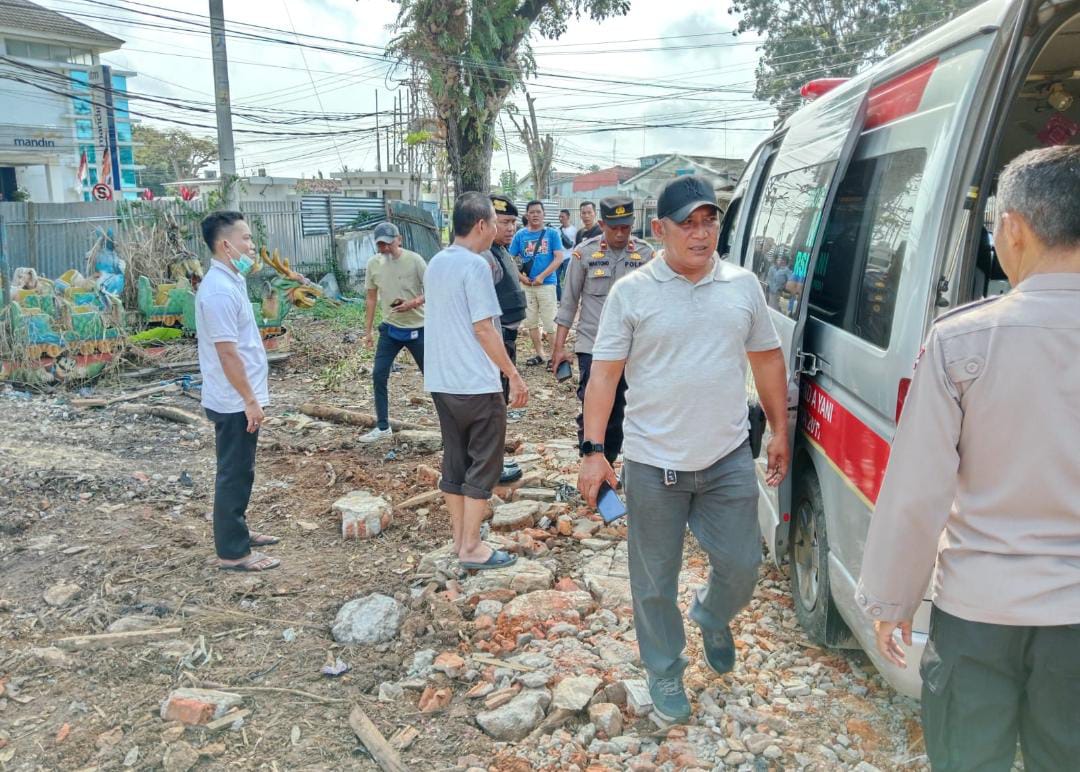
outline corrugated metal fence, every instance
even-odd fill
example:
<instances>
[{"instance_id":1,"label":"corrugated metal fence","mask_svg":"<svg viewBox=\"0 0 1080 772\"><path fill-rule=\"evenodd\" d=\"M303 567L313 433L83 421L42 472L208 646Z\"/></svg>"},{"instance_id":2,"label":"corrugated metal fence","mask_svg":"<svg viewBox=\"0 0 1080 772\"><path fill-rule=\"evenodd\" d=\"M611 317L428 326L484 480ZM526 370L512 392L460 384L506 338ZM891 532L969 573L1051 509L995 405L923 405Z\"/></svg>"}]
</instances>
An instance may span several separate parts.
<instances>
[{"instance_id":1,"label":"corrugated metal fence","mask_svg":"<svg viewBox=\"0 0 1080 772\"><path fill-rule=\"evenodd\" d=\"M205 202L151 201L147 202L86 202L55 204L0 202L0 222L4 230L3 251L8 270L23 266L35 268L42 276L55 277L72 268L84 271L87 254L100 231L110 229L118 236L131 231L132 226L150 223L164 213L172 213L186 227L188 248L205 259L210 259L198 229L198 219L206 210ZM384 211L383 200L311 196L298 201L243 201L239 207L248 216L259 243L280 251L302 272L318 275L332 268L332 242L329 230L332 211L335 230L339 231L351 225L361 212L376 221Z\"/></svg>"}]
</instances>

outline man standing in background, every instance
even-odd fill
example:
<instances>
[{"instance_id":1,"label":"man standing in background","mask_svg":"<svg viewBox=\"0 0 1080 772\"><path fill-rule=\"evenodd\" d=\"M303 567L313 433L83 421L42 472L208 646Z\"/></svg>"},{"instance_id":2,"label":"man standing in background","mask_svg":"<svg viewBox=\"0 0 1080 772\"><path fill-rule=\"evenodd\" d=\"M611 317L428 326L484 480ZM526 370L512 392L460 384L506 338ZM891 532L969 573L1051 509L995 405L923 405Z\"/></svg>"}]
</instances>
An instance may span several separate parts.
<instances>
[{"instance_id":1,"label":"man standing in background","mask_svg":"<svg viewBox=\"0 0 1080 772\"><path fill-rule=\"evenodd\" d=\"M579 207L579 214L582 222L582 226L577 232L575 236L575 246L579 245L582 241L601 235L601 230L597 222L595 203L587 200L581 203Z\"/></svg>"},{"instance_id":2,"label":"man standing in background","mask_svg":"<svg viewBox=\"0 0 1080 772\"><path fill-rule=\"evenodd\" d=\"M510 407L521 408L527 403L528 389L508 355L496 325L501 312L489 264L480 254L491 247L496 234L496 216L491 200L478 192L466 192L456 200L452 217L455 242L432 258L425 278L429 346L424 388L431 393L439 419L444 446L440 484L452 519L454 549L464 570L497 569L514 563L515 557L482 543L480 530L493 489L500 477L505 447L506 405L499 376L500 372L510 381Z\"/></svg>"},{"instance_id":3,"label":"man standing in background","mask_svg":"<svg viewBox=\"0 0 1080 772\"><path fill-rule=\"evenodd\" d=\"M393 223L385 222L376 226L373 233L378 255L369 261L366 271L366 321L364 343L369 349L373 344L372 327L377 305L381 296L383 321L379 327L379 337L372 374L377 425L374 429L360 437L360 442L369 443L391 437L388 402L388 383L394 360L402 348L407 348L422 373L424 368L424 302L423 286L426 263L418 253L403 249L399 230Z\"/></svg>"},{"instance_id":4,"label":"man standing in background","mask_svg":"<svg viewBox=\"0 0 1080 772\"><path fill-rule=\"evenodd\" d=\"M520 280L525 290L527 301L527 312L524 328L529 331L535 355L526 361L527 365L543 365L547 359L541 334L552 335L555 330L554 319L557 307L556 272L563 259L562 238L557 229L544 225L544 207L542 202L534 200L527 204L526 212L528 227L516 232L509 249L510 254L521 261L522 268Z\"/></svg>"},{"instance_id":5,"label":"man standing in background","mask_svg":"<svg viewBox=\"0 0 1080 772\"><path fill-rule=\"evenodd\" d=\"M507 250L517 230L518 210L510 198L500 195L491 195L491 200L496 213L497 233L490 249L483 253L489 262L501 311L500 324L503 343L511 362L516 364L516 343L520 324L525 317L527 300L519 279L519 269L514 259ZM499 482L503 484L514 482L522 476L522 471L514 460L505 461ZM509 405L510 388L509 379L501 374L504 398Z\"/></svg>"},{"instance_id":6,"label":"man standing in background","mask_svg":"<svg viewBox=\"0 0 1080 772\"><path fill-rule=\"evenodd\" d=\"M264 421L264 409L268 404L268 362L247 290L246 277L254 266L255 249L250 228L238 211L217 211L206 216L201 223L202 236L213 255L210 268L200 285L195 298L200 371L203 381L201 403L215 428L216 472L213 517L214 538L219 569L257 572L277 567L281 561L250 549L279 542L276 537L250 532L245 517L255 476L255 460L259 429Z\"/></svg>"}]
</instances>

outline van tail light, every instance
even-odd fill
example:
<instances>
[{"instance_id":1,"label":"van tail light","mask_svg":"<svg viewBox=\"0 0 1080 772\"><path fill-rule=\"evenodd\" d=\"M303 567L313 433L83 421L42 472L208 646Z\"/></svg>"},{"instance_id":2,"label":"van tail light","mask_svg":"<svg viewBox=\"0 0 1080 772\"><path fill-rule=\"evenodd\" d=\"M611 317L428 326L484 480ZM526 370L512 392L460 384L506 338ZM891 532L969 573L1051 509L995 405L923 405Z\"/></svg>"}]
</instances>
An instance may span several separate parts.
<instances>
[{"instance_id":1,"label":"van tail light","mask_svg":"<svg viewBox=\"0 0 1080 772\"><path fill-rule=\"evenodd\" d=\"M899 421L911 384L912 378L902 378L899 382L897 394L895 417L896 422Z\"/></svg>"}]
</instances>

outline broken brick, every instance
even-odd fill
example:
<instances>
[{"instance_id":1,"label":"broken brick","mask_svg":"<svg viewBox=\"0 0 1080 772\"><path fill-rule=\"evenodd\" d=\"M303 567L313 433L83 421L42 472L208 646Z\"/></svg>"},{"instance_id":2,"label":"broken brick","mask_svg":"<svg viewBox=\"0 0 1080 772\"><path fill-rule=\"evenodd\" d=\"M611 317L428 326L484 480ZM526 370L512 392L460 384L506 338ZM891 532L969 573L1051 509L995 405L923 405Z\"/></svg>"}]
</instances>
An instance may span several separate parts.
<instances>
[{"instance_id":1,"label":"broken brick","mask_svg":"<svg viewBox=\"0 0 1080 772\"><path fill-rule=\"evenodd\" d=\"M185 724L205 724L214 719L224 716L228 711L242 703L243 698L238 694L215 690L182 688L172 691L160 707L161 718L167 721L179 721Z\"/></svg>"}]
</instances>

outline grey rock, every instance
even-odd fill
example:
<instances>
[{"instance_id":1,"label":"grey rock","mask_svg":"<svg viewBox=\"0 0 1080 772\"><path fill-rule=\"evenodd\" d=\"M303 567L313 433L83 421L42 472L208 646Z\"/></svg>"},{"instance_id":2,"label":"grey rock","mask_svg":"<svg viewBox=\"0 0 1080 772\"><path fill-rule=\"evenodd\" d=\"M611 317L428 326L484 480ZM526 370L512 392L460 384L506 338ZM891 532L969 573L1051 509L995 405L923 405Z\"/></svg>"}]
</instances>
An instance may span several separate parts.
<instances>
[{"instance_id":1,"label":"grey rock","mask_svg":"<svg viewBox=\"0 0 1080 772\"><path fill-rule=\"evenodd\" d=\"M552 672L541 670L535 671L521 674L517 677L517 681L527 688L534 689L544 688L552 677Z\"/></svg>"},{"instance_id":2,"label":"grey rock","mask_svg":"<svg viewBox=\"0 0 1080 772\"><path fill-rule=\"evenodd\" d=\"M771 744L765 748L762 755L767 759L774 760L783 756L783 752L781 748L775 744Z\"/></svg>"},{"instance_id":3,"label":"grey rock","mask_svg":"<svg viewBox=\"0 0 1080 772\"><path fill-rule=\"evenodd\" d=\"M332 628L332 634L335 640L340 643L362 645L372 645L382 643L395 638L406 613L405 607L393 598L378 593L352 600L343 605L338 613Z\"/></svg>"},{"instance_id":4,"label":"grey rock","mask_svg":"<svg viewBox=\"0 0 1080 772\"><path fill-rule=\"evenodd\" d=\"M522 692L507 704L494 710L478 712L476 719L478 724L484 732L494 739L502 741L517 741L525 738L539 723L545 715L544 701L551 698L545 692L529 690Z\"/></svg>"},{"instance_id":5,"label":"grey rock","mask_svg":"<svg viewBox=\"0 0 1080 772\"><path fill-rule=\"evenodd\" d=\"M510 567L478 572L462 583L462 590L467 597L497 589L509 589L522 594L551 588L554 582L554 573L540 562L526 558L520 558Z\"/></svg>"},{"instance_id":6,"label":"grey rock","mask_svg":"<svg viewBox=\"0 0 1080 772\"><path fill-rule=\"evenodd\" d=\"M163 761L164 772L187 772L196 766L199 760L199 753L188 742L178 741L169 745L166 750Z\"/></svg>"},{"instance_id":7,"label":"grey rock","mask_svg":"<svg viewBox=\"0 0 1080 772\"><path fill-rule=\"evenodd\" d=\"M755 755L761 755L769 745L774 744L774 738L767 734L761 733L752 733L742 739L747 751Z\"/></svg>"},{"instance_id":8,"label":"grey rock","mask_svg":"<svg viewBox=\"0 0 1080 772\"><path fill-rule=\"evenodd\" d=\"M53 585L46 590L43 596L44 601L51 607L61 607L65 606L70 602L81 592L81 587L77 584L63 581Z\"/></svg>"},{"instance_id":9,"label":"grey rock","mask_svg":"<svg viewBox=\"0 0 1080 772\"><path fill-rule=\"evenodd\" d=\"M653 705L646 681L642 679L625 679L620 682L625 691L627 706L632 714L638 716L644 716L652 711Z\"/></svg>"},{"instance_id":10,"label":"grey rock","mask_svg":"<svg viewBox=\"0 0 1080 772\"><path fill-rule=\"evenodd\" d=\"M565 678L556 685L553 698L553 704L555 708L568 710L576 712L585 708L601 683L600 677L583 675Z\"/></svg>"},{"instance_id":11,"label":"grey rock","mask_svg":"<svg viewBox=\"0 0 1080 772\"><path fill-rule=\"evenodd\" d=\"M421 430L403 430L394 433L394 439L397 444L407 445L413 451L425 453L434 453L442 449L442 437L440 432Z\"/></svg>"},{"instance_id":12,"label":"grey rock","mask_svg":"<svg viewBox=\"0 0 1080 772\"><path fill-rule=\"evenodd\" d=\"M64 669L70 668L74 664L72 659L67 653L56 647L33 647L28 651L31 656L48 666Z\"/></svg>"},{"instance_id":13,"label":"grey rock","mask_svg":"<svg viewBox=\"0 0 1080 772\"><path fill-rule=\"evenodd\" d=\"M554 502L556 499L556 493L553 489L540 487L524 487L517 490L514 495L515 500L525 500L539 502Z\"/></svg>"},{"instance_id":14,"label":"grey rock","mask_svg":"<svg viewBox=\"0 0 1080 772\"><path fill-rule=\"evenodd\" d=\"M425 649L414 653L413 660L406 674L411 678L425 678L432 672L434 660L436 656L436 652L431 649Z\"/></svg>"},{"instance_id":15,"label":"grey rock","mask_svg":"<svg viewBox=\"0 0 1080 772\"><path fill-rule=\"evenodd\" d=\"M153 628L160 625L161 621L155 617L143 615L129 615L114 620L107 628L107 633L121 633L126 632L141 631Z\"/></svg>"},{"instance_id":16,"label":"grey rock","mask_svg":"<svg viewBox=\"0 0 1080 772\"><path fill-rule=\"evenodd\" d=\"M379 685L378 699L382 702L397 702L404 698L404 690L401 685L393 682L384 682Z\"/></svg>"},{"instance_id":17,"label":"grey rock","mask_svg":"<svg viewBox=\"0 0 1080 772\"><path fill-rule=\"evenodd\" d=\"M502 602L492 599L485 599L478 602L474 612L474 616L482 616L487 615L493 617L497 617L504 605Z\"/></svg>"},{"instance_id":18,"label":"grey rock","mask_svg":"<svg viewBox=\"0 0 1080 772\"><path fill-rule=\"evenodd\" d=\"M392 522L392 509L388 501L367 491L357 490L349 493L334 502L333 508L340 513L342 521L342 538L361 539L371 538L377 535Z\"/></svg>"},{"instance_id":19,"label":"grey rock","mask_svg":"<svg viewBox=\"0 0 1080 772\"><path fill-rule=\"evenodd\" d=\"M492 521L492 529L498 531L510 531L530 527L534 524L539 516L540 502L524 500L498 506L494 510Z\"/></svg>"}]
</instances>

